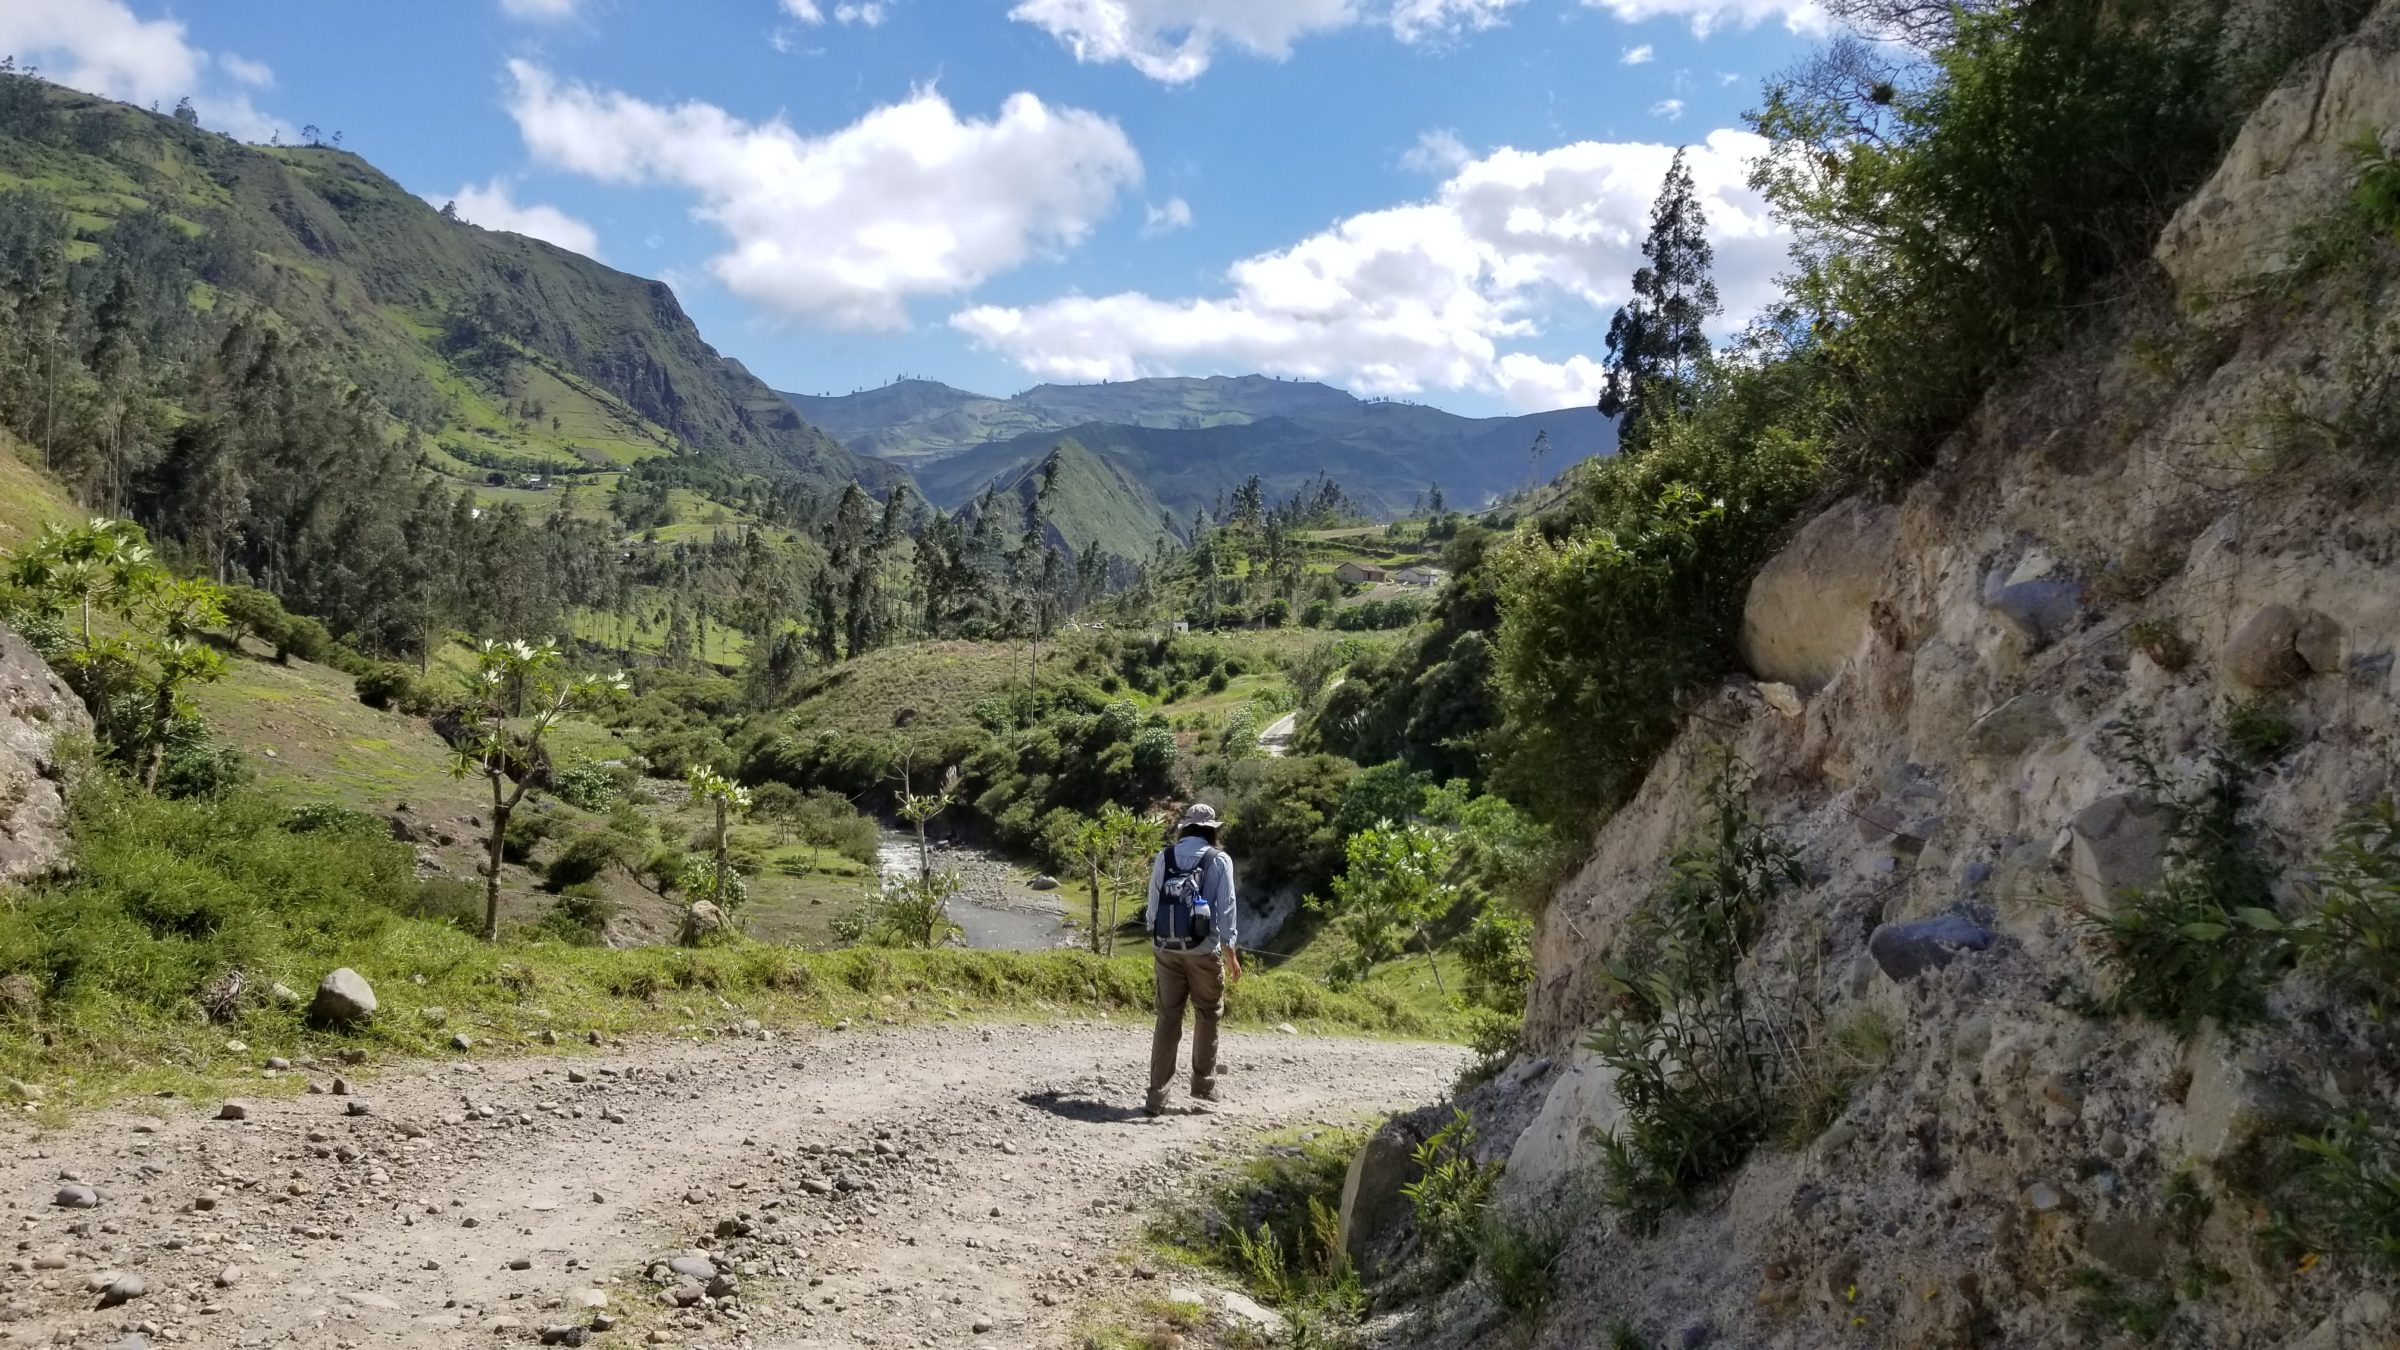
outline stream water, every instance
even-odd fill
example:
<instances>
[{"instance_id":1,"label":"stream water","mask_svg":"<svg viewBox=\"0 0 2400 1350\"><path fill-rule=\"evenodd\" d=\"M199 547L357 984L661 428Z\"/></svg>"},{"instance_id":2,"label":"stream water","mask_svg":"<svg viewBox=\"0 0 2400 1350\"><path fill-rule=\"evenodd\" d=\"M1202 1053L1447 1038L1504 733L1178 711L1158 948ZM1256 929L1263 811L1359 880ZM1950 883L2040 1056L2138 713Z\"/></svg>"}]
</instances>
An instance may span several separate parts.
<instances>
[{"instance_id":1,"label":"stream water","mask_svg":"<svg viewBox=\"0 0 2400 1350\"><path fill-rule=\"evenodd\" d=\"M955 871L963 887L949 902L950 917L962 929L965 945L972 948L1003 950L1042 950L1061 945L1071 937L1057 893L1034 892L1017 881L1015 869L1001 858L971 846L940 845L933 850L934 869ZM914 835L889 830L884 833L878 851L878 874L887 879L913 876L920 867Z\"/></svg>"}]
</instances>

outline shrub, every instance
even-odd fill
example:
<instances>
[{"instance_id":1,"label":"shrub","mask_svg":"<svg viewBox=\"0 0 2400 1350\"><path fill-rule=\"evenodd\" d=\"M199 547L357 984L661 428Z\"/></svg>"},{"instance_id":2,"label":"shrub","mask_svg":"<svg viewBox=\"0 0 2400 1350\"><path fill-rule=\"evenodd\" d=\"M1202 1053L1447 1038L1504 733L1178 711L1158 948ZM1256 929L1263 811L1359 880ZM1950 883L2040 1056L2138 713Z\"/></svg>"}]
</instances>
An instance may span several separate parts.
<instances>
[{"instance_id":1,"label":"shrub","mask_svg":"<svg viewBox=\"0 0 2400 1350\"><path fill-rule=\"evenodd\" d=\"M538 846L558 832L558 823L550 816L534 811L512 814L502 839L502 856L505 861L521 865L529 864Z\"/></svg>"},{"instance_id":2,"label":"shrub","mask_svg":"<svg viewBox=\"0 0 2400 1350\"><path fill-rule=\"evenodd\" d=\"M562 767L554 767L549 779L550 792L560 800L583 810L595 812L606 812L614 803L618 794L618 785L614 776L606 766L588 762L580 762Z\"/></svg>"},{"instance_id":3,"label":"shrub","mask_svg":"<svg viewBox=\"0 0 2400 1350\"><path fill-rule=\"evenodd\" d=\"M575 945L594 946L603 943L607 923L614 917L617 908L588 883L563 887L557 901L546 910L535 925L536 933Z\"/></svg>"},{"instance_id":4,"label":"shrub","mask_svg":"<svg viewBox=\"0 0 2400 1350\"><path fill-rule=\"evenodd\" d=\"M1564 1243L1567 1225L1559 1216L1547 1212L1521 1218L1505 1217L1496 1208L1487 1214L1478 1237L1476 1278L1501 1306L1520 1319L1537 1319L1556 1295L1556 1264Z\"/></svg>"},{"instance_id":5,"label":"shrub","mask_svg":"<svg viewBox=\"0 0 2400 1350\"><path fill-rule=\"evenodd\" d=\"M611 865L624 863L626 859L624 843L610 832L587 832L576 835L544 868L545 885L555 893L596 881Z\"/></svg>"},{"instance_id":6,"label":"shrub","mask_svg":"<svg viewBox=\"0 0 2400 1350\"><path fill-rule=\"evenodd\" d=\"M1501 1168L1500 1163L1482 1164L1475 1159L1476 1130L1472 1117L1463 1109L1454 1109L1452 1118L1420 1144L1411 1157L1419 1177L1401 1189L1413 1206L1423 1244L1436 1278L1447 1284L1474 1265L1478 1243Z\"/></svg>"},{"instance_id":7,"label":"shrub","mask_svg":"<svg viewBox=\"0 0 2400 1350\"><path fill-rule=\"evenodd\" d=\"M1651 1228L1664 1213L1736 1168L1813 1087L1802 1054L1816 1020L1803 992L1786 1004L1759 996L1742 984L1743 963L1775 898L1803 880L1793 849L1750 815L1742 767L1729 758L1706 789L1711 818L1700 838L1677 852L1668 879L1635 917L1635 951L1619 951L1607 969L1621 1005L1589 1042L1615 1074L1624 1121L1604 1139L1605 1199L1639 1229Z\"/></svg>"},{"instance_id":8,"label":"shrub","mask_svg":"<svg viewBox=\"0 0 2400 1350\"><path fill-rule=\"evenodd\" d=\"M2362 1253L2389 1273L2400 1273L2400 1130L2376 1125L2361 1114L2336 1122L2319 1134L2306 1136L2297 1141L2306 1161L2303 1179L2311 1203L2310 1224L2330 1249Z\"/></svg>"},{"instance_id":9,"label":"shrub","mask_svg":"<svg viewBox=\"0 0 2400 1350\"><path fill-rule=\"evenodd\" d=\"M1324 1312L1355 1314L1364 1304L1338 1241L1338 1206L1349 1162L1366 1140L1363 1130L1326 1128L1271 1142L1259 1153L1208 1186L1198 1207L1169 1215L1153 1226L1153 1237L1188 1250L1238 1277L1254 1295L1301 1318Z\"/></svg>"},{"instance_id":10,"label":"shrub","mask_svg":"<svg viewBox=\"0 0 2400 1350\"><path fill-rule=\"evenodd\" d=\"M2207 757L2201 781L2189 787L2168 781L2146 728L2135 720L2116 729L2117 750L2172 821L2166 875L2156 887L2121 898L2109 912L2080 911L2081 923L2099 944L2102 962L2117 976L2109 1007L2170 1023L2187 1032L2207 1017L2233 1025L2258 1019L2265 1011L2264 993L2292 955L2276 910L2272 869L2252 844L2246 815L2253 762L2232 746L2240 735L2253 751L2280 739L2258 731L2238 732L2239 711Z\"/></svg>"},{"instance_id":11,"label":"shrub","mask_svg":"<svg viewBox=\"0 0 2400 1350\"><path fill-rule=\"evenodd\" d=\"M2369 1017L2380 1023L2400 999L2400 810L2388 796L2355 815L2344 825L2319 868L2313 911L2293 928L2293 938L2308 966L2323 973L2338 991L2364 997Z\"/></svg>"},{"instance_id":12,"label":"shrub","mask_svg":"<svg viewBox=\"0 0 2400 1350\"><path fill-rule=\"evenodd\" d=\"M416 700L417 680L406 668L395 663L382 663L357 676L355 683L357 696L363 705L380 710L403 710Z\"/></svg>"},{"instance_id":13,"label":"shrub","mask_svg":"<svg viewBox=\"0 0 2400 1350\"><path fill-rule=\"evenodd\" d=\"M961 887L955 874L938 871L930 877L908 877L885 881L858 918L846 928L847 940L870 940L882 945L915 948L933 948L946 940L958 927L948 916L948 901Z\"/></svg>"},{"instance_id":14,"label":"shrub","mask_svg":"<svg viewBox=\"0 0 2400 1350\"><path fill-rule=\"evenodd\" d=\"M1491 667L1505 721L1494 749L1494 785L1547 821L1578 824L1629 795L1680 722L1679 697L1736 665L1734 642L1749 581L1814 491L1823 469L1808 418L1819 399L1806 370L1786 364L1712 374L1705 406L1692 418L1664 420L1643 456L1594 461L1576 470L1568 501L1542 528L1522 530L1493 560L1501 619Z\"/></svg>"},{"instance_id":15,"label":"shrub","mask_svg":"<svg viewBox=\"0 0 2400 1350\"><path fill-rule=\"evenodd\" d=\"M2134 624L2127 631L2128 642L2162 670L2171 673L2179 673L2188 667L2195 654L2191 642L2171 620L2145 619Z\"/></svg>"}]
</instances>

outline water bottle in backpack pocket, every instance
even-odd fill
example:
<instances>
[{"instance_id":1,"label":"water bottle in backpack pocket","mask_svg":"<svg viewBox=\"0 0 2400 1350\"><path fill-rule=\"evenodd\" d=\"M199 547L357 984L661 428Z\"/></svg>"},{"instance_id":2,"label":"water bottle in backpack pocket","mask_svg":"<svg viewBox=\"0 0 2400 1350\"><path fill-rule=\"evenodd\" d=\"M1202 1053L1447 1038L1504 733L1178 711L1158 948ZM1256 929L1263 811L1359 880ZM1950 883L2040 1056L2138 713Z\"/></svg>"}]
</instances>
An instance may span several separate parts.
<instances>
[{"instance_id":1,"label":"water bottle in backpack pocket","mask_svg":"<svg viewBox=\"0 0 2400 1350\"><path fill-rule=\"evenodd\" d=\"M1204 872L1213 851L1204 849L1189 870L1179 868L1175 861L1175 850L1171 845L1163 855L1161 885L1152 920L1152 935L1155 943L1193 944L1205 941L1212 931L1213 916L1202 883Z\"/></svg>"}]
</instances>

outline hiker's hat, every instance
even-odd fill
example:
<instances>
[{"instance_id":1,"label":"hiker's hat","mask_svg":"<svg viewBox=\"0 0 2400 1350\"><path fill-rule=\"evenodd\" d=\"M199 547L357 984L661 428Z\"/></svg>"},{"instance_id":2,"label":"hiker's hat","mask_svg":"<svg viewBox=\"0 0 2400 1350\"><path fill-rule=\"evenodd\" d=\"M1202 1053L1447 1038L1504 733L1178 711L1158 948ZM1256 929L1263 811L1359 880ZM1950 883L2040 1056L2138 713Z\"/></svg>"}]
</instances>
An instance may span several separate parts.
<instances>
[{"instance_id":1,"label":"hiker's hat","mask_svg":"<svg viewBox=\"0 0 2400 1350\"><path fill-rule=\"evenodd\" d=\"M1208 804L1196 802L1187 807L1180 818L1179 826L1183 828L1203 828L1213 832L1221 828L1222 822L1216 810Z\"/></svg>"}]
</instances>

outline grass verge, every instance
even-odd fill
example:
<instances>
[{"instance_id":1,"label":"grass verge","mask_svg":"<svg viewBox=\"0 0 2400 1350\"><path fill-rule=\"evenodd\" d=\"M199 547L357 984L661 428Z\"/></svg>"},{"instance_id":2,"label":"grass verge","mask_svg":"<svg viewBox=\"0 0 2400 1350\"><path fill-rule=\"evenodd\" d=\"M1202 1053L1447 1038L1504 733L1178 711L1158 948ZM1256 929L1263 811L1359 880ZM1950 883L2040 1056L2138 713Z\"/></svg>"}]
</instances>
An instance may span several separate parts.
<instances>
[{"instance_id":1,"label":"grass verge","mask_svg":"<svg viewBox=\"0 0 2400 1350\"><path fill-rule=\"evenodd\" d=\"M483 1051L538 1046L546 1033L662 1034L750 1018L770 1023L825 1022L844 1017L1034 1017L1146 1011L1152 995L1145 967L1072 952L903 951L874 949L816 952L746 941L699 949L579 947L526 936L487 945L469 934L457 882L418 883L409 853L376 818L289 807L262 792L240 791L218 801L152 799L100 772L75 785L76 873L0 901L0 1080L40 1085L45 1100L66 1107L102 1104L133 1093L171 1090L194 1095L234 1081L255 1092L261 1057L307 1058L357 1048L385 1058L443 1052L461 1030ZM1227 1017L1238 1024L1292 1022L1320 1030L1421 1036L1439 1031L1402 1007L1334 993L1299 978L1269 975L1247 980L1229 1001ZM305 998L328 969L352 967L373 983L382 1005L373 1026L351 1035L311 1029L301 1001L277 996L277 984Z\"/></svg>"}]
</instances>

